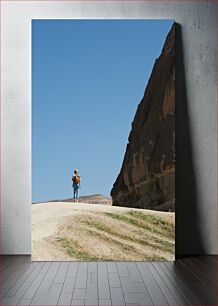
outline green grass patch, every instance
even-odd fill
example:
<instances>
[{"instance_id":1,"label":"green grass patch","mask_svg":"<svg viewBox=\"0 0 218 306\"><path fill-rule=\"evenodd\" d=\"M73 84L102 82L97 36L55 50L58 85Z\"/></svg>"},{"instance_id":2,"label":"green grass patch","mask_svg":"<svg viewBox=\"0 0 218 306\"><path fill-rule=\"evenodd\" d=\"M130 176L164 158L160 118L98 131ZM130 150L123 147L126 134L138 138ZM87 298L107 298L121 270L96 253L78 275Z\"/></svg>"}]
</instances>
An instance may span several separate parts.
<instances>
[{"instance_id":1,"label":"green grass patch","mask_svg":"<svg viewBox=\"0 0 218 306\"><path fill-rule=\"evenodd\" d=\"M61 237L56 239L58 243L59 241L66 251L68 255L76 259L81 260L96 260L97 258L97 257L92 255L81 247L81 246L76 240L70 239L66 237Z\"/></svg>"},{"instance_id":2,"label":"green grass patch","mask_svg":"<svg viewBox=\"0 0 218 306\"><path fill-rule=\"evenodd\" d=\"M109 212L105 212L105 215L112 218L117 220L119 221L123 221L129 224L134 225L138 227L141 227L137 220L136 220L132 218L127 215L123 214L124 215L111 213Z\"/></svg>"},{"instance_id":3,"label":"green grass patch","mask_svg":"<svg viewBox=\"0 0 218 306\"><path fill-rule=\"evenodd\" d=\"M82 260L86 261L97 260L119 260L120 255L115 256L117 251L123 251L126 256L132 258L135 256L143 259L144 260L166 260L168 255L166 254L175 254L174 230L175 231L173 222L170 220L168 221L158 217L138 211L131 211L124 213L115 213L107 212L96 214L90 217L85 216L84 218L81 217L75 220L75 223L83 225L80 230L84 231L86 237L86 233L92 236L104 249L104 245L112 249L111 250L110 254L95 254L95 245L91 249L85 245L81 245L79 241L68 237L58 238L57 240L66 251L69 256L76 260ZM109 223L100 216L111 218L117 220L116 227L112 227ZM122 228L124 224L124 223L134 226L130 227ZM144 252L149 254L143 254ZM152 255L150 256L149 251Z\"/></svg>"},{"instance_id":4,"label":"green grass patch","mask_svg":"<svg viewBox=\"0 0 218 306\"><path fill-rule=\"evenodd\" d=\"M118 235L114 235L114 237L108 235L108 233L102 232L98 232L93 229L84 229L88 232L94 236L100 238L100 239L109 243L112 245L120 247L120 249L125 251L130 252L138 253L138 251L132 246L128 245L128 242L127 244L128 238L127 240L125 235L125 241L123 242L118 241L115 237L120 238Z\"/></svg>"},{"instance_id":5,"label":"green grass patch","mask_svg":"<svg viewBox=\"0 0 218 306\"><path fill-rule=\"evenodd\" d=\"M136 226L134 227L145 229L155 234L163 236L169 238L173 240L175 239L175 232L173 224L169 222L167 222L151 215L146 215L142 213L133 211L132 211L125 214L117 214L106 212L105 213L106 216L110 217L119 221L122 221L131 225Z\"/></svg>"},{"instance_id":6,"label":"green grass patch","mask_svg":"<svg viewBox=\"0 0 218 306\"><path fill-rule=\"evenodd\" d=\"M169 232L173 237L174 239L175 227L173 223L174 222L167 221L162 219L162 218L148 214L143 213L139 211L140 212L135 211L131 211L127 214L139 220L141 220L144 222L148 222L148 223L158 227L161 228L162 231Z\"/></svg>"},{"instance_id":7,"label":"green grass patch","mask_svg":"<svg viewBox=\"0 0 218 306\"><path fill-rule=\"evenodd\" d=\"M94 227L99 230L102 231L109 232L107 233L112 232L114 231L111 231L111 228L100 222L97 222L92 220L92 221L84 219L83 219L79 221L81 222L80 223L93 227Z\"/></svg>"},{"instance_id":8,"label":"green grass patch","mask_svg":"<svg viewBox=\"0 0 218 306\"><path fill-rule=\"evenodd\" d=\"M175 227L174 226L173 222L170 222L162 219L162 218L152 215L143 213L139 211L140 212L135 211L131 211L127 213L129 215L136 218L153 224L156 225L166 228L166 227L171 229Z\"/></svg>"},{"instance_id":9,"label":"green grass patch","mask_svg":"<svg viewBox=\"0 0 218 306\"><path fill-rule=\"evenodd\" d=\"M138 243L144 246L148 246L155 249L159 249L165 251L166 251L172 254L175 252L174 247L174 241L172 242L163 240L161 237L154 237L156 236L148 237L150 236L144 234L139 237L141 238L137 237L133 238L133 237L129 235L125 235L114 230L110 227L107 226L101 222L97 222L94 220L84 220L84 219L79 222L83 224L84 224L93 229L96 229L101 232L101 234L96 232L97 231L91 231L92 234L96 236L97 235L103 239L109 241L109 239L108 235L112 235L110 236L115 237L125 241L120 246L126 251L131 251L129 250L136 252L136 250L134 249L129 248L127 244L126 245L126 241L130 241L134 243ZM117 241L112 238L114 243L116 242L117 244ZM137 234L138 236L142 233L138 234L140 233Z\"/></svg>"},{"instance_id":10,"label":"green grass patch","mask_svg":"<svg viewBox=\"0 0 218 306\"><path fill-rule=\"evenodd\" d=\"M108 236L104 233L100 233L95 231L95 230L90 229L86 229L86 231L98 238L111 244L115 246L121 247L119 248L127 253L126 254L134 253L140 255L142 255L142 253L133 246L129 245L128 245L127 241L133 241L137 243L139 241L127 237L127 238L124 242L120 242L110 236ZM163 256L159 256L154 254L150 256L146 254L143 255L146 256L141 260L149 261L147 260L151 261L153 260L155 261L160 260L164 260L168 259ZM165 252L165 249L164 250ZM111 261L111 258L110 259Z\"/></svg>"}]
</instances>

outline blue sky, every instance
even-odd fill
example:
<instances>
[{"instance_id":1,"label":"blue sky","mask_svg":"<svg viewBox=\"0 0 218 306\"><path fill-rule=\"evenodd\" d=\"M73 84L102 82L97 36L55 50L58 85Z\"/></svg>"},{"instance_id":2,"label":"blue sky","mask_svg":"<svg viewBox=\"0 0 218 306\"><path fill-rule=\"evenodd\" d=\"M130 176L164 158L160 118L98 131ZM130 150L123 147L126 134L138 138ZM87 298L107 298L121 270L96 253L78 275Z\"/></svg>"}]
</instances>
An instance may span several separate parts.
<instances>
[{"instance_id":1,"label":"blue sky","mask_svg":"<svg viewBox=\"0 0 218 306\"><path fill-rule=\"evenodd\" d=\"M81 176L81 184L80 195L86 195L98 193L108 196L121 167L133 119L138 105L142 98L156 58L160 55L167 34L173 24L173 20L32 20L32 198L33 202L72 197L71 178L74 168L78 168Z\"/></svg>"}]
</instances>

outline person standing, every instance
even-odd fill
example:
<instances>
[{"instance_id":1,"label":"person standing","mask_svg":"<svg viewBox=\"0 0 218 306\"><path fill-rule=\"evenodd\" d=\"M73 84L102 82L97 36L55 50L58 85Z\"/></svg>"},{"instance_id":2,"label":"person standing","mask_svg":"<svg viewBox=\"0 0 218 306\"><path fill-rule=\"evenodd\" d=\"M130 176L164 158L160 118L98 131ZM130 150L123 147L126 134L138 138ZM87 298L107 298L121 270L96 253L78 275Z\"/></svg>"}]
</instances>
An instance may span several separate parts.
<instances>
[{"instance_id":1,"label":"person standing","mask_svg":"<svg viewBox=\"0 0 218 306\"><path fill-rule=\"evenodd\" d=\"M78 202L78 190L80 186L80 176L77 169L75 169L72 178L73 186L72 184L74 195L74 202Z\"/></svg>"}]
</instances>

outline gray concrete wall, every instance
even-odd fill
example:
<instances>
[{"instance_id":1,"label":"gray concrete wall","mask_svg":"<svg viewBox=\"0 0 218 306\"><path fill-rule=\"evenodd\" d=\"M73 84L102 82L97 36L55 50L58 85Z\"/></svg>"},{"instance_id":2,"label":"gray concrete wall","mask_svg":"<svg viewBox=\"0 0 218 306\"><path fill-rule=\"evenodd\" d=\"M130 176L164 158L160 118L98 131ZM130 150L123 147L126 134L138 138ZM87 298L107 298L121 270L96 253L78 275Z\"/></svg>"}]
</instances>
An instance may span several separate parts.
<instances>
[{"instance_id":1,"label":"gray concrete wall","mask_svg":"<svg viewBox=\"0 0 218 306\"><path fill-rule=\"evenodd\" d=\"M2 156L1 179L1 253L6 254L31 254L31 248L31 19L103 18L133 18L156 19L173 19L180 25L178 33L178 67L177 71L179 81L177 95L177 154L176 243L177 255L202 253L209 254L217 254L217 201L216 194L217 188L216 173L217 169L216 90L216 1L142 1L98 2L74 1L47 2L37 1L6 1L2 0L2 47L2 61L1 72L2 78L1 111L2 125L1 129L2 137L1 150Z\"/></svg>"}]
</instances>

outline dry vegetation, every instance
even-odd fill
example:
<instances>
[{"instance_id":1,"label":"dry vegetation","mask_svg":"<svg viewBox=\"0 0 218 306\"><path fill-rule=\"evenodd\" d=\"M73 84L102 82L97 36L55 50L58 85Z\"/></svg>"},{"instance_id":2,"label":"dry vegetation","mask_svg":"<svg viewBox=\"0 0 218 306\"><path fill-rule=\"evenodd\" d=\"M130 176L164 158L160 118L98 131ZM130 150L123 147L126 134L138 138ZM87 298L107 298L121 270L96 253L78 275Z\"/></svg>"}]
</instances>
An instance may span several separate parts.
<instances>
[{"instance_id":1,"label":"dry vegetation","mask_svg":"<svg viewBox=\"0 0 218 306\"><path fill-rule=\"evenodd\" d=\"M133 209L119 209L110 206L104 209L103 205L96 205L98 209L93 209L93 204L84 204L87 209L80 210L81 204L72 206L72 211L68 208L68 212L63 216L56 217L62 221L57 223L53 232L48 235L43 237L41 241L34 239L34 230L33 232L33 258L35 255L35 260L53 260L79 260L83 261L94 260L125 260L129 261L164 260L174 260L174 213L159 213L150 211ZM50 249L49 258L45 258L46 254L45 248ZM33 225L36 232L40 222ZM87 208L92 205L92 210ZM43 210L42 204L40 209ZM52 209L52 204L49 208ZM40 247L42 252L40 253Z\"/></svg>"}]
</instances>

